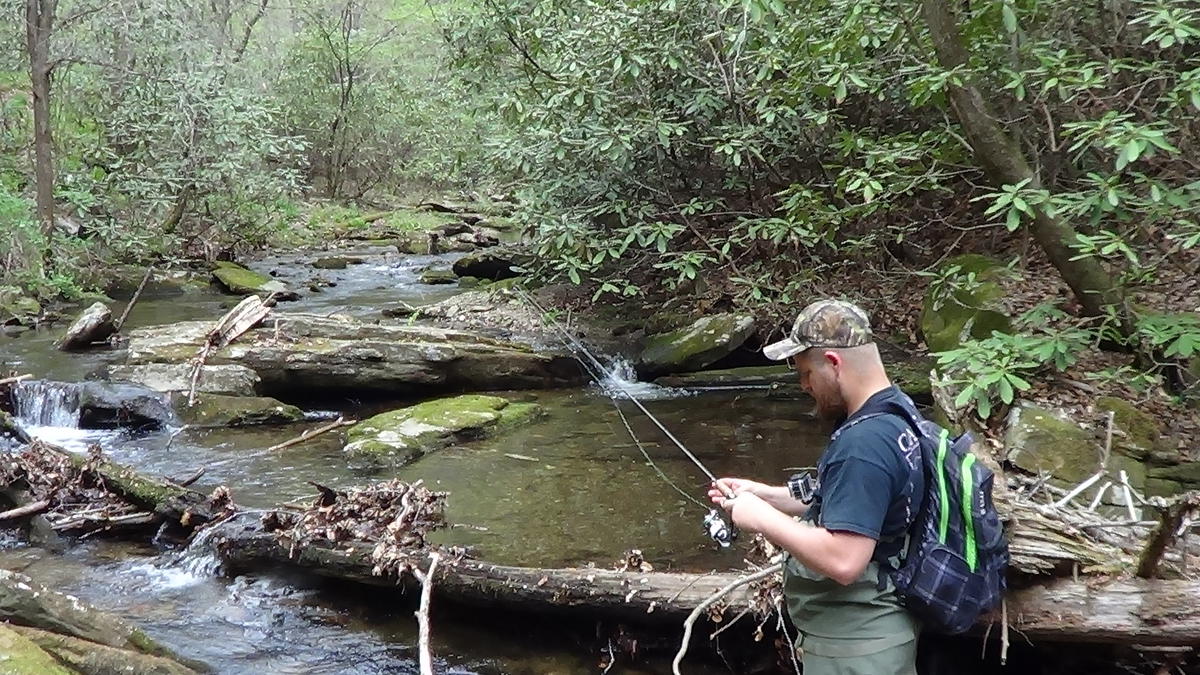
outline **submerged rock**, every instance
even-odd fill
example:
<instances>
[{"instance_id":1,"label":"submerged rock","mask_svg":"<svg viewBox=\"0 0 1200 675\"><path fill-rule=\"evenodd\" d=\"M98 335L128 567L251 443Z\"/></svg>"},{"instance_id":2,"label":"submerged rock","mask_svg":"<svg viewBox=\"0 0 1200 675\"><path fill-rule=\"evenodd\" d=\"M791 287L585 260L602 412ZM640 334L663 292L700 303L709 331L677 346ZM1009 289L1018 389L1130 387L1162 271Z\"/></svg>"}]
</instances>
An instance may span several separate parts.
<instances>
[{"instance_id":1,"label":"submerged rock","mask_svg":"<svg viewBox=\"0 0 1200 675\"><path fill-rule=\"evenodd\" d=\"M381 307L381 314L387 318L406 318L419 313L420 309L408 303L401 301L397 301Z\"/></svg>"},{"instance_id":2,"label":"submerged rock","mask_svg":"<svg viewBox=\"0 0 1200 675\"><path fill-rule=\"evenodd\" d=\"M650 336L646 341L639 359L639 370L650 374L698 370L727 356L740 346L755 332L754 318L730 314L721 314L700 319L684 329Z\"/></svg>"},{"instance_id":3,"label":"submerged rock","mask_svg":"<svg viewBox=\"0 0 1200 675\"><path fill-rule=\"evenodd\" d=\"M353 391L357 393L406 394L468 389L483 390L560 387L581 383L584 377L575 359L563 354L536 352L523 345L485 338L466 332L419 325L365 323L350 317L273 313L279 325L277 337L274 323L248 331L235 342L209 356L210 365L233 364L248 367L261 377L263 393L288 399L303 394ZM211 327L211 322L197 321L141 329L131 332L127 359L129 365L190 362Z\"/></svg>"},{"instance_id":4,"label":"submerged rock","mask_svg":"<svg viewBox=\"0 0 1200 675\"><path fill-rule=\"evenodd\" d=\"M931 289L926 295L920 322L920 330L930 352L946 351L958 347L964 334L976 338L987 338L995 331L1010 332L1011 321L998 302L1005 292L998 282L1009 275L1008 267L982 255L968 254L948 259L942 266L940 272L946 272L955 267L959 268L953 278L961 286L947 293L944 289Z\"/></svg>"},{"instance_id":5,"label":"submerged rock","mask_svg":"<svg viewBox=\"0 0 1200 675\"><path fill-rule=\"evenodd\" d=\"M188 405L186 393L178 392L172 398L172 406L179 419L189 426L198 427L232 427L294 423L304 419L304 412L297 407L283 403L274 398L260 397L229 396L217 394L197 394L192 405Z\"/></svg>"},{"instance_id":6,"label":"submerged rock","mask_svg":"<svg viewBox=\"0 0 1200 675\"><path fill-rule=\"evenodd\" d=\"M159 392L189 391L191 387L192 365L185 363L151 363L142 365L121 365L108 367L108 375L111 380L128 382ZM260 379L252 369L238 365L206 365L202 369L196 388L197 392L238 396L254 396Z\"/></svg>"},{"instance_id":7,"label":"submerged rock","mask_svg":"<svg viewBox=\"0 0 1200 675\"><path fill-rule=\"evenodd\" d=\"M532 403L513 403L502 397L482 395L463 395L430 401L375 416L350 428L345 452L352 456L365 456L373 458L387 458L399 465L407 464L431 451L458 441L480 438L495 432L532 420L543 412L539 406Z\"/></svg>"},{"instance_id":8,"label":"submerged rock","mask_svg":"<svg viewBox=\"0 0 1200 675\"><path fill-rule=\"evenodd\" d=\"M56 345L59 350L69 351L87 348L93 344L107 341L116 331L111 310L104 303L96 302L83 311L70 326L64 336Z\"/></svg>"},{"instance_id":9,"label":"submerged rock","mask_svg":"<svg viewBox=\"0 0 1200 675\"><path fill-rule=\"evenodd\" d=\"M289 289L284 283L235 264L221 261L213 272L213 277L226 292L236 295L267 294L274 293L276 298L280 300L293 300L298 299L298 295Z\"/></svg>"}]
</instances>

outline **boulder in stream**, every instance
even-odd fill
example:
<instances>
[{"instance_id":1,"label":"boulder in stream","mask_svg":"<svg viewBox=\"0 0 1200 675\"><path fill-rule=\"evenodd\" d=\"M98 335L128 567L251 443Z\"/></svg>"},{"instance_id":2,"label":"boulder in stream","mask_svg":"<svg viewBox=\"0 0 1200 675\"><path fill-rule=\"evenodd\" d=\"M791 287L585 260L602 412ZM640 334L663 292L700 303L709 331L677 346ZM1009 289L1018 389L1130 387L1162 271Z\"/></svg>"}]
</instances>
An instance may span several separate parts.
<instances>
[{"instance_id":1,"label":"boulder in stream","mask_svg":"<svg viewBox=\"0 0 1200 675\"><path fill-rule=\"evenodd\" d=\"M437 285L453 284L458 281L458 277L452 270L432 268L422 271L420 278L420 282L424 284Z\"/></svg>"},{"instance_id":2,"label":"boulder in stream","mask_svg":"<svg viewBox=\"0 0 1200 675\"><path fill-rule=\"evenodd\" d=\"M541 406L531 403L515 403L501 397L484 395L463 395L454 397L438 399L374 416L350 428L347 435L349 441L344 451L351 456L390 460L398 465L408 464L431 451L458 441L480 438L534 419L542 412Z\"/></svg>"},{"instance_id":3,"label":"boulder in stream","mask_svg":"<svg viewBox=\"0 0 1200 675\"><path fill-rule=\"evenodd\" d=\"M217 394L197 394L192 405L188 405L186 393L179 392L172 396L172 405L179 418L187 425L193 427L235 427L294 423L304 419L304 412L295 406L285 404L273 398L261 397L228 396Z\"/></svg>"},{"instance_id":4,"label":"boulder in stream","mask_svg":"<svg viewBox=\"0 0 1200 675\"><path fill-rule=\"evenodd\" d=\"M108 367L108 376L111 380L132 383L159 392L185 392L191 389L192 366L185 363L151 363L142 365L121 365ZM235 396L255 396L260 377L250 368L237 365L207 365L202 368L196 387L197 392Z\"/></svg>"},{"instance_id":5,"label":"boulder in stream","mask_svg":"<svg viewBox=\"0 0 1200 675\"><path fill-rule=\"evenodd\" d=\"M466 332L421 325L367 323L350 317L275 312L270 326L254 328L207 358L210 365L234 364L250 368L262 379L261 392L288 400L307 394L367 393L409 395L445 391L550 388L578 384L585 380L577 362L567 355L488 338ZM157 363L190 363L213 323L199 320L131 331L127 364L134 365Z\"/></svg>"},{"instance_id":6,"label":"boulder in stream","mask_svg":"<svg viewBox=\"0 0 1200 675\"><path fill-rule=\"evenodd\" d=\"M755 332L755 323L752 317L730 314L722 314L702 318L682 329L650 336L646 341L639 359L639 370L646 373L655 374L696 370L703 368L727 356L744 343Z\"/></svg>"},{"instance_id":7,"label":"boulder in stream","mask_svg":"<svg viewBox=\"0 0 1200 675\"><path fill-rule=\"evenodd\" d=\"M116 331L111 309L101 302L96 302L83 311L70 326L63 337L56 345L59 350L66 351L85 349L93 344L107 341Z\"/></svg>"},{"instance_id":8,"label":"boulder in stream","mask_svg":"<svg viewBox=\"0 0 1200 675\"><path fill-rule=\"evenodd\" d=\"M521 272L512 268L527 266L533 258L530 254L511 247L496 247L466 255L453 263L453 271L459 276L469 276L496 281L521 276Z\"/></svg>"},{"instance_id":9,"label":"boulder in stream","mask_svg":"<svg viewBox=\"0 0 1200 675\"><path fill-rule=\"evenodd\" d=\"M213 277L226 292L236 295L267 294L274 294L277 300L296 300L299 296L282 282L232 263L226 262L218 262L217 267L213 272Z\"/></svg>"},{"instance_id":10,"label":"boulder in stream","mask_svg":"<svg viewBox=\"0 0 1200 675\"><path fill-rule=\"evenodd\" d=\"M144 387L128 384L96 381L82 383L79 388L79 428L95 429L100 428L159 428L176 422L175 416L163 394Z\"/></svg>"}]
</instances>

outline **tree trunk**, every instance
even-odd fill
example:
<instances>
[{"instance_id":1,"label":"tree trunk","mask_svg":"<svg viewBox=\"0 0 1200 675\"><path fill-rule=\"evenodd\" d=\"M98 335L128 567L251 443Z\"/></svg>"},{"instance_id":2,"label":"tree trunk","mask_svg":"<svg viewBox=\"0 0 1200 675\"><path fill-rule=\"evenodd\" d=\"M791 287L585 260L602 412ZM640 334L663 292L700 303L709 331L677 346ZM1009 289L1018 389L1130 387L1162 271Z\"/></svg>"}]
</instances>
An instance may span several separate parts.
<instances>
[{"instance_id":1,"label":"tree trunk","mask_svg":"<svg viewBox=\"0 0 1200 675\"><path fill-rule=\"evenodd\" d=\"M43 232L49 235L54 225L54 210L53 191L54 185L53 144L50 123L51 66L49 56L49 39L53 29L57 0L26 0L26 47L29 60L34 124L35 172L37 216Z\"/></svg>"},{"instance_id":2,"label":"tree trunk","mask_svg":"<svg viewBox=\"0 0 1200 675\"><path fill-rule=\"evenodd\" d=\"M675 624L712 593L735 580L744 573L642 573L593 568L529 568L497 565L477 560L444 560L437 569L433 595L458 603L485 607L490 611L542 613L556 611L581 615L613 617L644 625ZM1013 627L1029 638L1086 642L1112 642L1161 645L1194 645L1200 643L1200 608L1194 600L1200 592L1200 582L1193 580L1108 580L1094 576L1073 581L1072 577L1040 578L1035 585L1012 590L1007 595L1009 617ZM333 549L314 544L302 545L291 551L246 518L221 524L211 538L228 572L296 568L321 576L374 586L416 588L416 581L407 575L400 579L374 575L370 544L344 543ZM751 592L743 586L727 597L726 617L736 614L752 600ZM417 569L428 568L422 552L416 551L407 562ZM978 631L1000 618L998 612L979 621Z\"/></svg>"},{"instance_id":3,"label":"tree trunk","mask_svg":"<svg viewBox=\"0 0 1200 675\"><path fill-rule=\"evenodd\" d=\"M979 163L990 180L998 186L1016 184L1029 179L1029 186L1040 187L1040 181L1014 141L1006 134L994 111L970 76L963 71L961 84L948 86L951 106ZM1070 224L1040 208L1035 207L1035 216L1030 227L1033 236L1071 289L1085 312L1092 316L1102 316L1108 306L1115 307L1121 320L1121 329L1127 336L1133 332L1122 290L1094 258L1072 260L1073 250L1069 247L1078 233ZM952 4L943 0L921 0L922 14L929 29L939 64L948 71L965 70L970 62L953 13Z\"/></svg>"}]
</instances>

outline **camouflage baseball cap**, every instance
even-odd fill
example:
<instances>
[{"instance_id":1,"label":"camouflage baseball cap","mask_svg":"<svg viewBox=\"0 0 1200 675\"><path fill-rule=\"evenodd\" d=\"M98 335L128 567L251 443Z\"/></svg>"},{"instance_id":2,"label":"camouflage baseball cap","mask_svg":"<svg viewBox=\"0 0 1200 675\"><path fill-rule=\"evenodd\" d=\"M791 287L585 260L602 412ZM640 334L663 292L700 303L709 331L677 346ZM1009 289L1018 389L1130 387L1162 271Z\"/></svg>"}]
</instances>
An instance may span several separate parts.
<instances>
[{"instance_id":1,"label":"camouflage baseball cap","mask_svg":"<svg viewBox=\"0 0 1200 675\"><path fill-rule=\"evenodd\" d=\"M783 360L813 347L836 348L847 348L870 344L873 340L868 316L862 309L848 302L837 300L820 300L810 304L800 312L787 338L766 346L762 352L771 360Z\"/></svg>"}]
</instances>

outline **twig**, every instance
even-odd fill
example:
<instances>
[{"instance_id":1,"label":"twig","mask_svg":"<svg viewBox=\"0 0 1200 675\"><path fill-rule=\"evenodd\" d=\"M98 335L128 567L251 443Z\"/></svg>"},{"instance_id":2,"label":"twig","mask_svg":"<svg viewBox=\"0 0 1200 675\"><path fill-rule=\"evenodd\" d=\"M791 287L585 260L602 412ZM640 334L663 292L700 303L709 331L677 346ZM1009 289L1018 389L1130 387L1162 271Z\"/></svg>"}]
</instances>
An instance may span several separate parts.
<instances>
[{"instance_id":1,"label":"twig","mask_svg":"<svg viewBox=\"0 0 1200 675\"><path fill-rule=\"evenodd\" d=\"M709 637L710 640L714 639L726 630L731 627L750 612L753 608L747 607L735 617L713 632Z\"/></svg>"},{"instance_id":2,"label":"twig","mask_svg":"<svg viewBox=\"0 0 1200 675\"><path fill-rule=\"evenodd\" d=\"M672 664L672 675L681 675L680 665L687 651L695 622L707 608L736 588L769 576L782 570L782 564L778 563L751 574L741 577L722 588L701 602L691 613L684 622L684 632L681 644Z\"/></svg>"},{"instance_id":3,"label":"twig","mask_svg":"<svg viewBox=\"0 0 1200 675\"><path fill-rule=\"evenodd\" d=\"M149 265L139 285L130 301L123 310L122 314L114 326L116 332L120 332L131 310L138 300L154 271L154 265Z\"/></svg>"},{"instance_id":4,"label":"twig","mask_svg":"<svg viewBox=\"0 0 1200 675\"><path fill-rule=\"evenodd\" d=\"M206 473L206 467L200 467L191 474L179 479L167 479L173 484L180 487L186 487L192 484Z\"/></svg>"},{"instance_id":5,"label":"twig","mask_svg":"<svg viewBox=\"0 0 1200 675\"><path fill-rule=\"evenodd\" d=\"M1133 504L1133 497L1127 474L1125 470L1119 471L1119 477L1122 485L1124 500L1126 504L1129 520L1137 520L1138 516Z\"/></svg>"},{"instance_id":6,"label":"twig","mask_svg":"<svg viewBox=\"0 0 1200 675\"><path fill-rule=\"evenodd\" d=\"M1113 482L1110 480L1105 482L1094 497L1087 510L1090 512L1094 512L1097 508L1107 490L1112 486Z\"/></svg>"},{"instance_id":7,"label":"twig","mask_svg":"<svg viewBox=\"0 0 1200 675\"><path fill-rule=\"evenodd\" d=\"M49 500L39 500L0 513L0 521L5 521L39 513L47 509L50 504Z\"/></svg>"},{"instance_id":8,"label":"twig","mask_svg":"<svg viewBox=\"0 0 1200 675\"><path fill-rule=\"evenodd\" d=\"M1106 433L1106 439L1101 460L1101 466L1102 470L1107 468L1108 462L1110 457L1114 428L1115 413L1111 411L1107 412Z\"/></svg>"},{"instance_id":9,"label":"twig","mask_svg":"<svg viewBox=\"0 0 1200 675\"><path fill-rule=\"evenodd\" d=\"M1007 602L1006 598L1002 598L1002 615L1001 650L1000 659L1001 665L1006 665L1007 659L1007 654L1009 646L1009 627L1007 615Z\"/></svg>"},{"instance_id":10,"label":"twig","mask_svg":"<svg viewBox=\"0 0 1200 675\"><path fill-rule=\"evenodd\" d=\"M357 423L355 420L345 420L340 415L336 420L320 427L308 430L304 432L299 436L270 447L267 451L274 451L281 450L296 445L343 426L349 426Z\"/></svg>"},{"instance_id":11,"label":"twig","mask_svg":"<svg viewBox=\"0 0 1200 675\"><path fill-rule=\"evenodd\" d=\"M434 552L429 555L430 562L429 569L423 573L414 569L413 573L422 584L422 590L419 608L416 613L419 627L419 648L420 670L421 675L433 675L432 658L429 644L430 632L429 610L431 599L435 570L440 560L440 553Z\"/></svg>"},{"instance_id":12,"label":"twig","mask_svg":"<svg viewBox=\"0 0 1200 675\"><path fill-rule=\"evenodd\" d=\"M1058 509L1064 506L1073 499L1095 483L1104 476L1104 471L1099 471L1066 494L1065 496L1052 505Z\"/></svg>"},{"instance_id":13,"label":"twig","mask_svg":"<svg viewBox=\"0 0 1200 675\"><path fill-rule=\"evenodd\" d=\"M9 378L0 379L0 386L2 386L16 383L32 378L32 374L23 374L23 375L8 377Z\"/></svg>"},{"instance_id":14,"label":"twig","mask_svg":"<svg viewBox=\"0 0 1200 675\"><path fill-rule=\"evenodd\" d=\"M1151 532L1148 542L1139 557L1136 575L1142 578L1152 578L1156 575L1159 564L1167 547L1172 543L1184 520L1193 509L1200 508L1200 491L1193 491L1182 496L1172 503L1161 509L1159 525Z\"/></svg>"}]
</instances>

